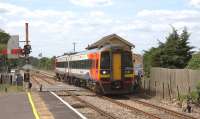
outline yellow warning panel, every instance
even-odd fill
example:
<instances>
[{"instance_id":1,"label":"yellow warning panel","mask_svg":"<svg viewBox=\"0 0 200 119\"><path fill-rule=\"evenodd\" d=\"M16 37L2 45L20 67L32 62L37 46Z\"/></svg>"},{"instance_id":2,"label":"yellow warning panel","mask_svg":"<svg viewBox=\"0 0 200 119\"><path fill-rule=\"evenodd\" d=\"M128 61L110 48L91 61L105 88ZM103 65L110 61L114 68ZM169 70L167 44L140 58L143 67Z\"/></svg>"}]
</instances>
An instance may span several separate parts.
<instances>
[{"instance_id":1,"label":"yellow warning panel","mask_svg":"<svg viewBox=\"0 0 200 119\"><path fill-rule=\"evenodd\" d=\"M121 78L121 54L119 53L114 53L113 56L113 79L116 80L120 80Z\"/></svg>"}]
</instances>

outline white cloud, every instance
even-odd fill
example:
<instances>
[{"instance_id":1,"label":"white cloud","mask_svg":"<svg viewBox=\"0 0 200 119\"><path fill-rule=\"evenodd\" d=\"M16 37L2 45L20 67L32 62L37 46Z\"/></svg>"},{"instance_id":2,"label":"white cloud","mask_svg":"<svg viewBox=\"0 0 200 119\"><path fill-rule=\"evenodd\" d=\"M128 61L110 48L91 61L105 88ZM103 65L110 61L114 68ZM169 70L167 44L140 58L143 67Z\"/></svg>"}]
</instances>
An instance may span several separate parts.
<instances>
[{"instance_id":1,"label":"white cloud","mask_svg":"<svg viewBox=\"0 0 200 119\"><path fill-rule=\"evenodd\" d=\"M150 17L148 18L153 19L167 21L175 21L190 20L199 20L200 18L200 12L195 10L179 10L175 11L169 10L144 10L140 11L137 15L139 17Z\"/></svg>"},{"instance_id":2,"label":"white cloud","mask_svg":"<svg viewBox=\"0 0 200 119\"><path fill-rule=\"evenodd\" d=\"M5 3L1 3L0 1L0 10L5 12L2 12L9 15L21 14L21 15L29 11L26 10L28 9L26 9L22 7L18 7L18 6Z\"/></svg>"},{"instance_id":3,"label":"white cloud","mask_svg":"<svg viewBox=\"0 0 200 119\"><path fill-rule=\"evenodd\" d=\"M101 11L92 11L91 13L90 11L90 16L95 17L104 17L105 15L105 13Z\"/></svg>"},{"instance_id":4,"label":"white cloud","mask_svg":"<svg viewBox=\"0 0 200 119\"><path fill-rule=\"evenodd\" d=\"M195 7L200 8L200 0L189 0L190 4Z\"/></svg>"},{"instance_id":5,"label":"white cloud","mask_svg":"<svg viewBox=\"0 0 200 119\"><path fill-rule=\"evenodd\" d=\"M97 29L96 33L100 34L106 31L101 28L109 26L112 21L112 19L103 12L99 11L95 11L87 12L82 14L69 11L46 10L30 10L24 7L14 5L6 3L0 3L0 9L6 11L1 13L0 20L0 27L8 32L12 34L19 34L22 41L24 38L24 23L29 21L30 27L30 36L31 42L33 46L33 50L32 54L36 57L39 52L38 49L43 49L42 51L46 53L47 56L58 55L73 49L72 42L80 40L81 44L80 50L84 49L86 45L92 41L97 35L91 35L92 32ZM82 40L84 36L91 36L86 39L84 39L89 41ZM50 52L52 48L54 51Z\"/></svg>"},{"instance_id":6,"label":"white cloud","mask_svg":"<svg viewBox=\"0 0 200 119\"><path fill-rule=\"evenodd\" d=\"M30 39L33 46L33 50L32 55L37 56L41 51L44 56L60 55L65 52L73 50L72 42L77 42L77 50L82 50L89 44L94 42L104 36L112 33L116 33L120 35L136 45L135 51L140 53L144 50L146 50L151 47L157 45L157 39L164 41L166 36L170 31L170 25L174 26L180 30L186 25L191 33L192 31L191 40L191 44L194 46L199 47L200 41L199 37L200 33L200 11L194 10L179 10L175 11L169 10L144 10L140 11L134 16L128 16L128 18L121 17L116 19L110 15L103 12L99 10L86 12L82 12L62 11L47 9L48 10L30 10L24 7L3 3L0 2L0 12L0 21L0 27L6 31L12 34L20 34L20 40L24 40L24 23L29 21L30 27Z\"/></svg>"},{"instance_id":7,"label":"white cloud","mask_svg":"<svg viewBox=\"0 0 200 119\"><path fill-rule=\"evenodd\" d=\"M112 0L70 0L70 2L76 5L87 7L92 7L101 6L105 6L112 5L113 1L112 3Z\"/></svg>"},{"instance_id":8,"label":"white cloud","mask_svg":"<svg viewBox=\"0 0 200 119\"><path fill-rule=\"evenodd\" d=\"M163 42L165 41L165 37L171 32L171 25L172 25L180 31L186 26L191 34L190 41L192 46L195 46L197 50L200 47L196 44L200 44L200 38L199 40L200 30L200 11L194 10L179 10L175 11L169 10L142 10L137 13L135 17L126 21L122 20L115 25L111 26L113 32L114 31L117 33L121 34L126 38L132 40L132 41L136 46L135 52L136 51L141 53L142 50L146 50L149 48L158 44L157 40L159 39Z\"/></svg>"},{"instance_id":9,"label":"white cloud","mask_svg":"<svg viewBox=\"0 0 200 119\"><path fill-rule=\"evenodd\" d=\"M145 21L146 23L147 24L143 27L146 29L145 26L150 29L150 31L148 31L152 33L152 35L155 34L157 38L156 39L163 41L165 40L165 36L171 31L170 26L171 25L172 25L180 31L181 30L186 26L191 34L190 40L191 44L192 45L198 47L196 43L198 40L198 44L200 44L199 33L198 31L200 30L200 11L194 10L179 10L175 11L169 10L143 10L139 12L138 13L136 17L141 20L141 22ZM156 43L155 41L154 43Z\"/></svg>"}]
</instances>

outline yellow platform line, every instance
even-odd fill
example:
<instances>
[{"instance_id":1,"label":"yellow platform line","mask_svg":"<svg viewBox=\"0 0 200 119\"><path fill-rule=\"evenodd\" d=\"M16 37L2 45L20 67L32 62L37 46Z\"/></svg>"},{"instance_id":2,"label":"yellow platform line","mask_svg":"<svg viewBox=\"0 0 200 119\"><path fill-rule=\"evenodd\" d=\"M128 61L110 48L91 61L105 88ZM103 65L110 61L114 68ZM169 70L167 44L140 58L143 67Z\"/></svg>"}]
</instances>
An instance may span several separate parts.
<instances>
[{"instance_id":1,"label":"yellow platform line","mask_svg":"<svg viewBox=\"0 0 200 119\"><path fill-rule=\"evenodd\" d=\"M31 105L32 110L35 117L35 119L40 119L40 118L37 111L33 102L32 97L30 93L31 92L27 92L28 98Z\"/></svg>"}]
</instances>

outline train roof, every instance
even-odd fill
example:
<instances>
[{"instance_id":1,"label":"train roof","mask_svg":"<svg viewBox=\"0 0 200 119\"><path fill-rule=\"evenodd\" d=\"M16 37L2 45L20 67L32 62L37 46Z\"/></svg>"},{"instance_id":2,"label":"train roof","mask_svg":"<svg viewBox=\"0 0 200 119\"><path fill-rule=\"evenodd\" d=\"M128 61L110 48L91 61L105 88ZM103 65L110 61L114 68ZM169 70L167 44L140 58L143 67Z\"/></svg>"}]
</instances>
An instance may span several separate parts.
<instances>
[{"instance_id":1,"label":"train roof","mask_svg":"<svg viewBox=\"0 0 200 119\"><path fill-rule=\"evenodd\" d=\"M63 55L59 56L58 56L55 58L65 57L73 55L78 55L90 53L96 52L102 48L103 47L112 45L116 44L114 45L119 45L124 47L124 46L130 49L134 48L136 46L126 40L115 34L111 34L111 35L106 36L102 38L98 41L88 46L85 51L78 52L74 52L64 53Z\"/></svg>"},{"instance_id":2,"label":"train roof","mask_svg":"<svg viewBox=\"0 0 200 119\"><path fill-rule=\"evenodd\" d=\"M94 48L96 49L87 50L76 53L75 55L79 55L84 54L91 53L99 51L99 49L98 48Z\"/></svg>"},{"instance_id":3,"label":"train roof","mask_svg":"<svg viewBox=\"0 0 200 119\"><path fill-rule=\"evenodd\" d=\"M58 56L55 58L60 58L69 56L74 55L80 55L90 53L96 52L100 49L96 48L95 49L87 50L79 52L69 53L65 53L64 55Z\"/></svg>"},{"instance_id":4,"label":"train roof","mask_svg":"<svg viewBox=\"0 0 200 119\"><path fill-rule=\"evenodd\" d=\"M113 43L112 39L118 40L118 41L122 43L120 44L124 44L130 47L130 49L135 47L135 45L134 45L121 37L115 34L111 34L111 35L106 36L102 38L96 42L92 44L85 48L89 50L90 49L94 49L99 47L104 46L108 44L112 44Z\"/></svg>"}]
</instances>

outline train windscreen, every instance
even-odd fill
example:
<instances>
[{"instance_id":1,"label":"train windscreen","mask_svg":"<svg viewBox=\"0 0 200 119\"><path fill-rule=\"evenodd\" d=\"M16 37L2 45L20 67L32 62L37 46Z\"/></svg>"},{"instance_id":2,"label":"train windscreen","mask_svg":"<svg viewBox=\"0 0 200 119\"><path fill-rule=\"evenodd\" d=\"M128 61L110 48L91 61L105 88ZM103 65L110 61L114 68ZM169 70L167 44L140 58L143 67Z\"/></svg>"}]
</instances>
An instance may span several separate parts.
<instances>
[{"instance_id":1,"label":"train windscreen","mask_svg":"<svg viewBox=\"0 0 200 119\"><path fill-rule=\"evenodd\" d=\"M110 54L107 50L106 52L102 52L101 55L101 63L100 68L103 69L110 69Z\"/></svg>"},{"instance_id":2,"label":"train windscreen","mask_svg":"<svg viewBox=\"0 0 200 119\"><path fill-rule=\"evenodd\" d=\"M133 66L132 56L131 52L124 52L123 55L123 63L122 64L124 68L132 68Z\"/></svg>"}]
</instances>

